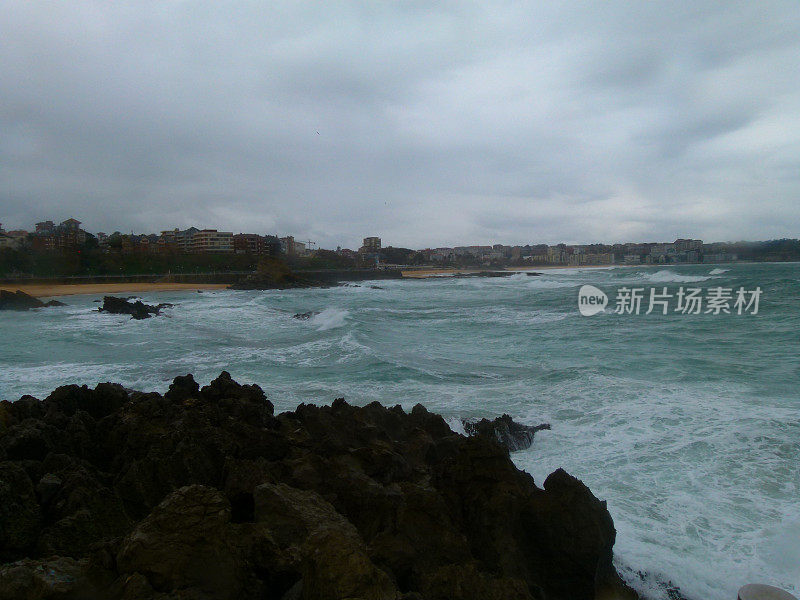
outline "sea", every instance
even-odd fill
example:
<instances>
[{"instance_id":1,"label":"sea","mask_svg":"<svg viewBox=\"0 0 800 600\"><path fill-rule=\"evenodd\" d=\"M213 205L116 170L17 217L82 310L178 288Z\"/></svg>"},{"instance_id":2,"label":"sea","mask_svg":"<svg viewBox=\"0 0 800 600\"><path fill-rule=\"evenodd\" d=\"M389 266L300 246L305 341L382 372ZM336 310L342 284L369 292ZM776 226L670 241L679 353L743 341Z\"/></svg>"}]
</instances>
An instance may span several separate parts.
<instances>
[{"instance_id":1,"label":"sea","mask_svg":"<svg viewBox=\"0 0 800 600\"><path fill-rule=\"evenodd\" d=\"M165 391L174 376L190 373L203 385L227 369L237 381L261 385L278 410L290 410L300 403L326 404L340 396L357 405L375 401L410 409L418 402L442 414L457 432L462 420L508 414L525 424L551 423L552 430L539 432L531 449L511 454L514 462L540 485L559 466L586 483L596 496L606 501L616 527L615 562L625 580L652 599L668 598L671 586L693 600L734 600L739 586L757 581L800 592L800 263L683 265L545 270L536 276L521 272L505 278L434 278L364 282L325 289L146 293L144 301L175 303L162 316L143 321L98 312L98 295L63 297L66 307L0 314L0 399L14 400L27 393L43 399L57 386L112 381L133 389ZM582 285L592 285L607 296L605 311L583 317L577 299ZM690 294L702 302L686 311ZM310 311L315 314L304 321L292 316Z\"/></svg>"}]
</instances>

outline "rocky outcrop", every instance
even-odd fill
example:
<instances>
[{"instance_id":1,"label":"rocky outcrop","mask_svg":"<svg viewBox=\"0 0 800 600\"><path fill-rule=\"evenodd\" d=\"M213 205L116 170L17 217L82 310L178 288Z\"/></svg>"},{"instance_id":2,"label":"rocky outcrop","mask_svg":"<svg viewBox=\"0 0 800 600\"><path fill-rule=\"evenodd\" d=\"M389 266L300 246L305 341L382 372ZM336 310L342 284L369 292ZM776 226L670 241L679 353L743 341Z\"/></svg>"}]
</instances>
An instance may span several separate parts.
<instances>
[{"instance_id":1,"label":"rocky outcrop","mask_svg":"<svg viewBox=\"0 0 800 600\"><path fill-rule=\"evenodd\" d=\"M356 408L339 399L329 406L304 405L278 416L259 386L238 384L225 372L202 389L190 375L176 378L166 394L130 392L115 384L60 387L43 401L28 397L0 404L0 561L0 598L211 599L379 599L396 600L495 599L578 600L629 595L611 564L615 530L607 508L580 481L558 469L539 487L510 461L508 450L487 434L465 437L452 432L443 419L418 405L409 413L375 403Z\"/></svg>"},{"instance_id":2,"label":"rocky outcrop","mask_svg":"<svg viewBox=\"0 0 800 600\"><path fill-rule=\"evenodd\" d=\"M308 312L296 313L291 317L298 320L308 320L319 314L319 311L306 311Z\"/></svg>"},{"instance_id":3,"label":"rocky outcrop","mask_svg":"<svg viewBox=\"0 0 800 600\"><path fill-rule=\"evenodd\" d=\"M66 306L62 302L54 300L44 302L19 290L15 292L4 290L0 290L0 310L27 310L46 307Z\"/></svg>"},{"instance_id":4,"label":"rocky outcrop","mask_svg":"<svg viewBox=\"0 0 800 600\"><path fill-rule=\"evenodd\" d=\"M531 272L509 271L502 270L500 271L486 271L466 272L456 273L451 276L451 278L497 278L508 277L523 273L527 276L540 276L541 274L537 272Z\"/></svg>"},{"instance_id":5,"label":"rocky outcrop","mask_svg":"<svg viewBox=\"0 0 800 600\"><path fill-rule=\"evenodd\" d=\"M326 287L327 284L303 277L293 272L286 263L277 259L267 258L261 260L255 273L246 276L230 286L230 289L249 290L286 289L318 287Z\"/></svg>"},{"instance_id":6,"label":"rocky outcrop","mask_svg":"<svg viewBox=\"0 0 800 600\"><path fill-rule=\"evenodd\" d=\"M113 314L130 314L132 319L140 320L149 318L155 315L159 315L161 310L173 307L173 305L168 303L163 303L156 305L152 305L146 304L139 300L132 302L128 299L111 296L105 296L103 299L103 304L98 310L101 312L105 312Z\"/></svg>"},{"instance_id":7,"label":"rocky outcrop","mask_svg":"<svg viewBox=\"0 0 800 600\"><path fill-rule=\"evenodd\" d=\"M494 440L512 452L527 449L533 444L535 433L542 430L550 430L550 425L546 423L535 426L526 425L515 422L507 413L493 420L483 419L476 421L462 420L465 431L468 435L484 436Z\"/></svg>"},{"instance_id":8,"label":"rocky outcrop","mask_svg":"<svg viewBox=\"0 0 800 600\"><path fill-rule=\"evenodd\" d=\"M395 269L339 269L294 271L283 261L276 259L269 258L261 260L255 273L246 276L230 286L229 289L248 290L260 290L306 288L321 288L345 284L343 282L393 279L402 279L402 271Z\"/></svg>"}]
</instances>

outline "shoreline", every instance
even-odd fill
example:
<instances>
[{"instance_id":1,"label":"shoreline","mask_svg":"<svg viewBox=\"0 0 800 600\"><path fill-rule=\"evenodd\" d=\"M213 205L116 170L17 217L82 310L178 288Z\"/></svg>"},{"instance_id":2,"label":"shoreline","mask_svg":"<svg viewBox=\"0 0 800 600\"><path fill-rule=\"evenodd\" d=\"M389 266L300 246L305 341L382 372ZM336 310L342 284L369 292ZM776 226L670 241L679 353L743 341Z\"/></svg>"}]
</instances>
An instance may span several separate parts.
<instances>
[{"instance_id":1,"label":"shoreline","mask_svg":"<svg viewBox=\"0 0 800 600\"><path fill-rule=\"evenodd\" d=\"M0 290L7 290L13 292L19 290L31 296L42 298L56 297L76 295L134 293L143 292L153 292L226 289L230 284L194 283L107 283L85 284L54 284L0 284Z\"/></svg>"},{"instance_id":2,"label":"shoreline","mask_svg":"<svg viewBox=\"0 0 800 600\"><path fill-rule=\"evenodd\" d=\"M0 289L14 292L18 290L38 298L50 298L77 295L132 293L229 289L230 283L188 283L146 282L111 283L54 283L36 283L32 284L20 283L0 284ZM401 270L403 279L422 279L433 278L443 275L450 275L474 273L491 270L477 267L460 269L450 268L428 268L416 270ZM651 267L656 265L547 265L543 266L523 266L510 269L494 269L499 271L516 272L543 271L575 269L604 269L622 267Z\"/></svg>"},{"instance_id":3,"label":"shoreline","mask_svg":"<svg viewBox=\"0 0 800 600\"><path fill-rule=\"evenodd\" d=\"M534 266L523 266L501 269L479 268L427 268L415 270L402 270L403 278L416 279L427 278L447 274L477 273L487 271L506 271L511 273L518 272L575 269L584 269L611 268L625 266L653 266L651 265L626 265L612 264L610 265L556 265Z\"/></svg>"}]
</instances>

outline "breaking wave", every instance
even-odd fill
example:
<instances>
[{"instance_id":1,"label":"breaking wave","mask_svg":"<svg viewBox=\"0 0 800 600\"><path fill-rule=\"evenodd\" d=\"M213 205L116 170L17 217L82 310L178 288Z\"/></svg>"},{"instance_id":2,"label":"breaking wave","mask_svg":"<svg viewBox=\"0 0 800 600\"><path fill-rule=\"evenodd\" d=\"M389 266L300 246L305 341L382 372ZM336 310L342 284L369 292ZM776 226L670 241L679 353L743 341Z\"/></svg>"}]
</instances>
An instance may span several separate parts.
<instances>
[{"instance_id":1,"label":"breaking wave","mask_svg":"<svg viewBox=\"0 0 800 600\"><path fill-rule=\"evenodd\" d=\"M708 280L712 277L708 276L698 275L682 275L670 270L660 270L653 273L644 273L643 276L646 280L656 283L685 283L700 282Z\"/></svg>"},{"instance_id":2,"label":"breaking wave","mask_svg":"<svg viewBox=\"0 0 800 600\"><path fill-rule=\"evenodd\" d=\"M344 326L347 322L348 317L350 313L346 310L337 308L327 308L312 317L309 322L316 327L318 331L324 331Z\"/></svg>"}]
</instances>

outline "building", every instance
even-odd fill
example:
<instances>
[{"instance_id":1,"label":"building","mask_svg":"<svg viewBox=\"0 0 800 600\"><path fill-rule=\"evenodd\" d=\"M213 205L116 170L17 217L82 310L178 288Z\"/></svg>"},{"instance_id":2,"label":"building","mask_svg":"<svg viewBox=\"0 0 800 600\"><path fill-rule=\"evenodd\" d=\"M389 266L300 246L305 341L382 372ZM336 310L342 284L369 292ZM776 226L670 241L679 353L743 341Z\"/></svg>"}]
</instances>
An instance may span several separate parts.
<instances>
[{"instance_id":1,"label":"building","mask_svg":"<svg viewBox=\"0 0 800 600\"><path fill-rule=\"evenodd\" d=\"M66 252L77 251L86 241L86 232L80 228L81 222L71 218L55 226L53 221L47 221L36 223L32 241L32 245L35 250L43 250L47 251L58 250Z\"/></svg>"},{"instance_id":2,"label":"building","mask_svg":"<svg viewBox=\"0 0 800 600\"><path fill-rule=\"evenodd\" d=\"M35 233L38 235L51 235L55 233L55 226L53 221L43 221L35 224Z\"/></svg>"},{"instance_id":3,"label":"building","mask_svg":"<svg viewBox=\"0 0 800 600\"><path fill-rule=\"evenodd\" d=\"M80 229L81 222L71 218L63 222L56 228L55 239L55 247L60 250L67 252L76 250L86 242L86 232Z\"/></svg>"},{"instance_id":4,"label":"building","mask_svg":"<svg viewBox=\"0 0 800 600\"><path fill-rule=\"evenodd\" d=\"M174 230L165 230L160 232L159 238L157 244L160 252L175 252L179 251L178 238L179 231L176 227Z\"/></svg>"},{"instance_id":5,"label":"building","mask_svg":"<svg viewBox=\"0 0 800 600\"><path fill-rule=\"evenodd\" d=\"M615 255L610 252L606 253L588 253L584 255L585 259L583 264L594 265L615 264Z\"/></svg>"},{"instance_id":6,"label":"building","mask_svg":"<svg viewBox=\"0 0 800 600\"><path fill-rule=\"evenodd\" d=\"M15 239L3 232L0 232L0 249L17 249L19 246L19 240Z\"/></svg>"},{"instance_id":7,"label":"building","mask_svg":"<svg viewBox=\"0 0 800 600\"><path fill-rule=\"evenodd\" d=\"M676 239L673 245L676 252L687 252L691 251L702 252L703 248L703 241L698 239Z\"/></svg>"},{"instance_id":8,"label":"building","mask_svg":"<svg viewBox=\"0 0 800 600\"><path fill-rule=\"evenodd\" d=\"M190 250L193 253L234 253L233 232L221 232L215 229L204 229L195 232L192 236Z\"/></svg>"},{"instance_id":9,"label":"building","mask_svg":"<svg viewBox=\"0 0 800 600\"><path fill-rule=\"evenodd\" d=\"M295 241L293 236L286 236L278 239L281 245L281 253L282 253L288 256L294 256L296 248Z\"/></svg>"},{"instance_id":10,"label":"building","mask_svg":"<svg viewBox=\"0 0 800 600\"><path fill-rule=\"evenodd\" d=\"M80 228L81 222L73 218L71 218L62 222L59 226L63 231L78 231Z\"/></svg>"},{"instance_id":11,"label":"building","mask_svg":"<svg viewBox=\"0 0 800 600\"><path fill-rule=\"evenodd\" d=\"M194 235L200 231L196 227L191 227L185 230L176 229L162 231L156 243L160 252L173 252L188 253L193 251L193 243Z\"/></svg>"},{"instance_id":12,"label":"building","mask_svg":"<svg viewBox=\"0 0 800 600\"><path fill-rule=\"evenodd\" d=\"M559 264L567 262L568 258L567 257L566 245L562 243L554 246L547 247L546 255L544 258L548 263Z\"/></svg>"},{"instance_id":13,"label":"building","mask_svg":"<svg viewBox=\"0 0 800 600\"><path fill-rule=\"evenodd\" d=\"M703 254L703 263L720 263L735 262L738 258L737 254L725 252L719 252L721 253L707 254Z\"/></svg>"},{"instance_id":14,"label":"building","mask_svg":"<svg viewBox=\"0 0 800 600\"><path fill-rule=\"evenodd\" d=\"M381 249L381 237L364 237L362 245L360 252L364 253L373 254L379 253Z\"/></svg>"},{"instance_id":15,"label":"building","mask_svg":"<svg viewBox=\"0 0 800 600\"><path fill-rule=\"evenodd\" d=\"M274 235L265 235L262 239L262 248L263 246L262 254L267 256L276 257L281 254L281 245L280 241L278 237Z\"/></svg>"},{"instance_id":16,"label":"building","mask_svg":"<svg viewBox=\"0 0 800 600\"><path fill-rule=\"evenodd\" d=\"M281 252L281 242L276 236L272 235L263 236L256 234L249 234L241 233L233 236L234 253L243 254L261 255L272 256L278 256Z\"/></svg>"},{"instance_id":17,"label":"building","mask_svg":"<svg viewBox=\"0 0 800 600\"><path fill-rule=\"evenodd\" d=\"M263 237L257 234L250 234L240 233L233 236L233 240L234 252L238 254L247 254L258 255L263 253Z\"/></svg>"},{"instance_id":18,"label":"building","mask_svg":"<svg viewBox=\"0 0 800 600\"><path fill-rule=\"evenodd\" d=\"M675 254L675 248L673 244L655 244L650 248L651 263L665 263L670 262L671 256Z\"/></svg>"},{"instance_id":19,"label":"building","mask_svg":"<svg viewBox=\"0 0 800 600\"><path fill-rule=\"evenodd\" d=\"M19 249L23 247L27 244L28 236L28 232L23 230L15 230L7 231L2 228L2 224L0 224L0 248Z\"/></svg>"}]
</instances>

